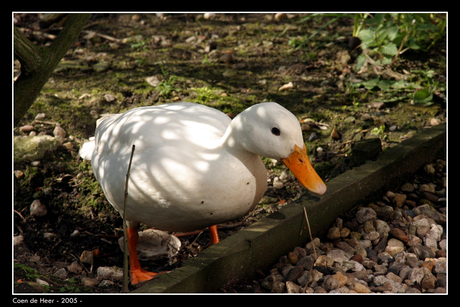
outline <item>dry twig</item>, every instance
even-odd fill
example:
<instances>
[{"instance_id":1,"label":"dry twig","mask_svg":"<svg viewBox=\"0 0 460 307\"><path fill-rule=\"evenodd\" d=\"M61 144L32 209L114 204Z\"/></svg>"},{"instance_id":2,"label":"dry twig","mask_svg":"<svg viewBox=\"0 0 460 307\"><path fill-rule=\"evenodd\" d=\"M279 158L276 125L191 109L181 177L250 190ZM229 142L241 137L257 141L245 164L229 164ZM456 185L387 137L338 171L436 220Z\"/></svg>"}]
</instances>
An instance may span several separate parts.
<instances>
[{"instance_id":1,"label":"dry twig","mask_svg":"<svg viewBox=\"0 0 460 307\"><path fill-rule=\"evenodd\" d=\"M131 165L134 152L135 148L135 145L133 144L127 172L126 175L124 195L124 201L123 222L124 244L124 254L123 277L123 292L126 293L129 291L128 286L128 249L127 234L126 213L127 205L128 187Z\"/></svg>"}]
</instances>

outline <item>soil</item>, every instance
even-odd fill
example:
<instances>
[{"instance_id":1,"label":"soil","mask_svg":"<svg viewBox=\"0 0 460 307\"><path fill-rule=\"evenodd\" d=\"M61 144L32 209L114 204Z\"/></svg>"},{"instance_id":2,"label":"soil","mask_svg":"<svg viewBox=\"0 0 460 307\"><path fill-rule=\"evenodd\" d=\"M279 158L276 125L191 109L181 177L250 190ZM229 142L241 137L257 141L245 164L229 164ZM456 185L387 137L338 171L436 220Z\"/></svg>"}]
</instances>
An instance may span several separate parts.
<instances>
[{"instance_id":1,"label":"soil","mask_svg":"<svg viewBox=\"0 0 460 307\"><path fill-rule=\"evenodd\" d=\"M305 39L327 22L329 17L312 18L305 22L299 22L306 14L293 14L280 21L274 20L274 14L219 14L207 20L201 14L93 14L82 34L63 59L35 102L14 131L15 136L30 134L19 129L25 125L33 125L32 133L52 135L57 122L67 133L64 144L38 161L14 162L14 236L24 236L23 243L14 248L14 292L120 292L120 282L104 287L85 287L79 279L85 276L94 277L99 266L122 267L123 259L117 240L122 234L122 220L106 200L92 173L91 164L79 158L78 151L82 143L94 134L96 121L102 114L123 112L135 107L184 101L198 102L217 108L232 117L253 104L265 101L274 101L286 107L300 119L312 164L325 182L350 168L351 144L363 139L380 137L383 149L396 145L432 124L446 122L445 88L435 93L431 104L413 104L405 91L391 92L352 86L353 78L369 80L378 76L371 71L358 75L353 69L361 49L351 50L348 45L353 28L353 18L341 18L318 33L305 48L297 49L290 44L293 38ZM222 239L260 218L293 201L305 192L290 174L282 189L273 188L273 178L287 172L285 167L264 158L270 178L268 191L255 211L238 221L220 226L219 234ZM446 85L446 42L441 40L428 52L406 52L390 69L399 73L421 70L434 70L433 80ZM209 245L209 234L205 231L199 235L180 237L183 248L175 258L141 263L146 268L153 271L171 270ZM54 24L46 29L39 28L40 14L16 14L14 23L37 45L48 45L60 31ZM94 252L94 262L77 273L68 272L68 267L85 251ZM36 198L48 209L44 217L30 216L29 206ZM46 281L50 286L40 286L35 283L36 277ZM294 88L280 91L280 87L291 82ZM20 72L20 64L15 60L15 76ZM65 275L56 278L56 272L63 268ZM45 119L35 120L38 113L45 113Z\"/></svg>"}]
</instances>

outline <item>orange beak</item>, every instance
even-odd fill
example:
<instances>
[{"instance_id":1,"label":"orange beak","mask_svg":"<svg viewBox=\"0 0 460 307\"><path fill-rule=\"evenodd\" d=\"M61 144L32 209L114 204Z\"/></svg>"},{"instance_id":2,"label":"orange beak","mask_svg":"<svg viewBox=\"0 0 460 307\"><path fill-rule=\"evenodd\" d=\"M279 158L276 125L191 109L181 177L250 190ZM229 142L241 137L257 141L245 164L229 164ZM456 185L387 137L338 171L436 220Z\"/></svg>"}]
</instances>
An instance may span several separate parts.
<instances>
[{"instance_id":1,"label":"orange beak","mask_svg":"<svg viewBox=\"0 0 460 307\"><path fill-rule=\"evenodd\" d=\"M280 160L290 169L297 179L304 187L313 192L321 195L326 192L326 186L322 180L313 168L307 156L306 147L302 149L295 145L295 149L293 153L287 158Z\"/></svg>"}]
</instances>

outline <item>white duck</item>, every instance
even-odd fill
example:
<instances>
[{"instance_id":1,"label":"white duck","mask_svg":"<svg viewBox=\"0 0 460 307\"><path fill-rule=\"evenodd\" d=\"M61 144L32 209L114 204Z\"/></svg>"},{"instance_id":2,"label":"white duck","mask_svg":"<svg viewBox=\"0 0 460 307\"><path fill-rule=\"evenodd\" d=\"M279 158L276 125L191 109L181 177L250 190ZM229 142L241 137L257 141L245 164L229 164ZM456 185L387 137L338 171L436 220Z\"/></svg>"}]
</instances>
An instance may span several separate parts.
<instances>
[{"instance_id":1,"label":"white duck","mask_svg":"<svg viewBox=\"0 0 460 307\"><path fill-rule=\"evenodd\" d=\"M165 231L191 231L210 226L212 244L219 242L216 224L237 219L254 209L266 190L267 172L259 155L280 160L292 171L301 184L311 191L320 194L326 192L326 187L309 162L299 122L295 116L277 103L267 102L250 107L231 120L227 115L213 108L193 103L178 103L138 108L104 119L97 127L94 141L84 143L80 153L84 159L91 160L93 171L109 202L123 215L124 189L126 174L133 143L135 147L130 174L126 217L128 224L128 240L130 259L130 277L133 284L153 278L157 274L141 269L136 250L138 237L136 226L140 221Z\"/></svg>"}]
</instances>

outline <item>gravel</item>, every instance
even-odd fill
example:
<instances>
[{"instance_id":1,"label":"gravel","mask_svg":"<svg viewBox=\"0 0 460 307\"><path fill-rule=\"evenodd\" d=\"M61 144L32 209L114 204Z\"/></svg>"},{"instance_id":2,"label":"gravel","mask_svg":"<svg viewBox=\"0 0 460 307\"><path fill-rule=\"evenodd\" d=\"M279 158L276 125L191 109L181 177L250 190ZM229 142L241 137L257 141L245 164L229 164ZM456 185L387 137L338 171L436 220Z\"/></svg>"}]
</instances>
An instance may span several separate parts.
<instances>
[{"instance_id":1,"label":"gravel","mask_svg":"<svg viewBox=\"0 0 460 307\"><path fill-rule=\"evenodd\" d=\"M268 272L257 271L259 278L248 284L240 284L222 291L229 292L274 293L447 293L446 214L446 160L437 160L422 167L412 178L395 189L382 194L379 200L357 208L336 219L335 223L327 230L324 239L317 238L303 246L298 246L286 255L281 256Z\"/></svg>"}]
</instances>

